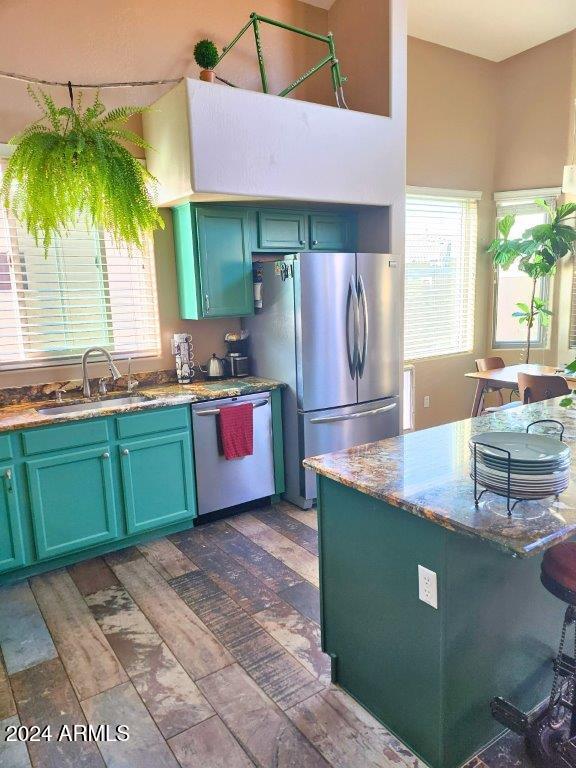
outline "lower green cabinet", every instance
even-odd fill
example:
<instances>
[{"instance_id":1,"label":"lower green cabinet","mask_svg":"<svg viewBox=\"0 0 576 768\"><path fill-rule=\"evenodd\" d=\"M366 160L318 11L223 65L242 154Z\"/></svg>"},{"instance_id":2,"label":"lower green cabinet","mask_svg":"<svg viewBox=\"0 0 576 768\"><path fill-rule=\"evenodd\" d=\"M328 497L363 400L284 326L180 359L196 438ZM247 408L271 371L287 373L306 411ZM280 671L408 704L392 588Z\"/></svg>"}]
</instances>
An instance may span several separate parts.
<instances>
[{"instance_id":1,"label":"lower green cabinet","mask_svg":"<svg viewBox=\"0 0 576 768\"><path fill-rule=\"evenodd\" d=\"M1 465L0 471L0 572L15 568L24 563L24 552L18 498L13 465Z\"/></svg>"},{"instance_id":2,"label":"lower green cabinet","mask_svg":"<svg viewBox=\"0 0 576 768\"><path fill-rule=\"evenodd\" d=\"M119 445L127 530L129 534L138 533L195 517L196 513L192 459L192 449L190 435L188 431L143 439L127 441Z\"/></svg>"},{"instance_id":3,"label":"lower green cabinet","mask_svg":"<svg viewBox=\"0 0 576 768\"><path fill-rule=\"evenodd\" d=\"M38 559L43 560L83 549L115 539L117 535L117 524L110 451L108 445L52 455L26 462L29 486L30 504Z\"/></svg>"}]
</instances>

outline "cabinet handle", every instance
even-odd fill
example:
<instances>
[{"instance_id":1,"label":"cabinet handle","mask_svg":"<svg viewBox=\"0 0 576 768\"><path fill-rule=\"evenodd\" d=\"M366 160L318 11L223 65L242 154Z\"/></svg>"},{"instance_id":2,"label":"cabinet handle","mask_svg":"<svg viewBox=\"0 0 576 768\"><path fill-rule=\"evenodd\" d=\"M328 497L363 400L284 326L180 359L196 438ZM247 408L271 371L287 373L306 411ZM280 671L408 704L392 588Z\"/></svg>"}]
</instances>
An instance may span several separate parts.
<instances>
[{"instance_id":1,"label":"cabinet handle","mask_svg":"<svg viewBox=\"0 0 576 768\"><path fill-rule=\"evenodd\" d=\"M317 245L318 243L318 239L317 241L316 239L312 241L313 246L314 245Z\"/></svg>"},{"instance_id":2,"label":"cabinet handle","mask_svg":"<svg viewBox=\"0 0 576 768\"><path fill-rule=\"evenodd\" d=\"M106 451L102 454L102 458L106 460L110 458L110 453Z\"/></svg>"},{"instance_id":3,"label":"cabinet handle","mask_svg":"<svg viewBox=\"0 0 576 768\"><path fill-rule=\"evenodd\" d=\"M299 242L300 245L304 245L305 243L306 242L302 239L300 239Z\"/></svg>"},{"instance_id":4,"label":"cabinet handle","mask_svg":"<svg viewBox=\"0 0 576 768\"><path fill-rule=\"evenodd\" d=\"M127 456L129 455L129 449L125 448L126 449L122 449L122 455Z\"/></svg>"},{"instance_id":5,"label":"cabinet handle","mask_svg":"<svg viewBox=\"0 0 576 768\"><path fill-rule=\"evenodd\" d=\"M210 309L210 302L208 293L206 293L205 296L205 307L206 311L209 311Z\"/></svg>"},{"instance_id":6,"label":"cabinet handle","mask_svg":"<svg viewBox=\"0 0 576 768\"><path fill-rule=\"evenodd\" d=\"M8 492L12 492L12 471L11 469L7 469L4 474L4 477L6 481L7 486L7 490Z\"/></svg>"}]
</instances>

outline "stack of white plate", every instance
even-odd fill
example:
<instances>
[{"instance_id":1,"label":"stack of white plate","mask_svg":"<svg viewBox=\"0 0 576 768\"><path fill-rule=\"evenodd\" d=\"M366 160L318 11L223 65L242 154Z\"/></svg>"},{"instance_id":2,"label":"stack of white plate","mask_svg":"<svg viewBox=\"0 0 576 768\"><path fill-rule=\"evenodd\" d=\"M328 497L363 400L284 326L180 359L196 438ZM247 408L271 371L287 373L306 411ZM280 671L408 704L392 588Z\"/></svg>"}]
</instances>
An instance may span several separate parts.
<instances>
[{"instance_id":1,"label":"stack of white plate","mask_svg":"<svg viewBox=\"0 0 576 768\"><path fill-rule=\"evenodd\" d=\"M557 438L533 433L492 432L478 435L470 439L471 459L471 477L476 472L476 481L485 488L503 496L508 496L508 482L510 469L510 497L516 499L540 499L559 494L568 486L570 478L570 452L568 447ZM478 444L476 450L476 466L474 462L474 444ZM500 450L498 448L508 451L510 456Z\"/></svg>"}]
</instances>

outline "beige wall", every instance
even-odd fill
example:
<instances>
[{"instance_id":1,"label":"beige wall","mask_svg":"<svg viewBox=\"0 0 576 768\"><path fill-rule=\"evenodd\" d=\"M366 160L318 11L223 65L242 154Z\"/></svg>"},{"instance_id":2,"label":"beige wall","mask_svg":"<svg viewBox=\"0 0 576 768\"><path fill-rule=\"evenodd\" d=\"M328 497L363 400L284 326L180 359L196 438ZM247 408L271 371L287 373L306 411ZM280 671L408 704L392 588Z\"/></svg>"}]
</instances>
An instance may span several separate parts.
<instances>
[{"instance_id":1,"label":"beige wall","mask_svg":"<svg viewBox=\"0 0 576 768\"><path fill-rule=\"evenodd\" d=\"M261 0L255 5L252 0L212 0L205 2L198 0L104 0L94 3L65 0L49 3L44 0L21 0L0 3L0 69L26 74L49 80L84 82L114 82L120 80L149 80L197 75L198 69L193 59L194 43L207 36L220 48L231 41L256 8L261 14L324 34L329 31L327 12L296 0ZM265 27L262 34L271 90L279 91L323 55L324 48L314 41L275 28ZM0 79L0 142L5 141L38 115L27 95L25 83ZM217 69L222 76L245 88L259 89L260 83L253 35L250 29ZM152 103L163 91L160 87L105 90L102 95L106 105ZM310 88L312 80L294 92L297 98L332 98L328 90ZM64 89L51 89L62 103L68 98ZM329 81L329 73L326 69L316 77Z\"/></svg>"},{"instance_id":2,"label":"beige wall","mask_svg":"<svg viewBox=\"0 0 576 768\"><path fill-rule=\"evenodd\" d=\"M483 355L486 346L487 308L490 292L490 262L483 252L492 235L494 215L492 198L496 140L497 67L495 63L414 38L408 38L408 100L407 181L408 185L453 189L477 190L483 193L479 206L478 250L474 350L468 354L447 356L416 362L416 427L421 428L469 416L474 387L463 375L474 368L474 359ZM430 396L430 408L423 408L425 395Z\"/></svg>"},{"instance_id":3,"label":"beige wall","mask_svg":"<svg viewBox=\"0 0 576 768\"><path fill-rule=\"evenodd\" d=\"M501 62L498 66L498 145L494 177L495 190L500 191L561 186L563 167L567 160L573 111L572 90L573 64L576 53L576 33L572 32Z\"/></svg>"},{"instance_id":4,"label":"beige wall","mask_svg":"<svg viewBox=\"0 0 576 768\"><path fill-rule=\"evenodd\" d=\"M334 33L337 46L337 52L343 74L349 78L345 86L346 101L350 109L383 115L390 115L390 93L389 74L390 42L389 36L390 24L390 3L382 0L337 0L328 13L330 29Z\"/></svg>"},{"instance_id":5,"label":"beige wall","mask_svg":"<svg viewBox=\"0 0 576 768\"><path fill-rule=\"evenodd\" d=\"M466 417L470 411L474 387L464 379L464 373L474 369L474 358L492 354L499 354L509 363L520 362L521 350L492 350L493 270L484 249L493 237L494 217L493 192L561 186L563 165L572 161L573 107L576 94L576 31L501 62L495 63L415 39L409 38L408 123L408 185L482 190L484 196L479 208L479 237L474 350L469 354L450 356L418 362L416 366L416 426L420 428ZM550 364L564 362L571 357L566 344L572 264L565 263L553 283L552 305L555 315L547 349L534 351L532 361ZM430 409L423 409L424 395L431 397Z\"/></svg>"},{"instance_id":6,"label":"beige wall","mask_svg":"<svg viewBox=\"0 0 576 768\"><path fill-rule=\"evenodd\" d=\"M182 75L197 76L198 69L193 59L193 46L202 37L212 38L220 48L231 40L248 19L255 7L252 0L213 0L209 3L191 0L102 0L97 4L67 0L51 3L48 14L44 0L22 0L0 4L0 69L61 81L70 78L77 82L100 82L176 78ZM223 336L225 329L239 326L238 320L184 322L179 319L171 227L167 229L157 235L156 254L162 345L161 357L135 361L134 370L154 370L174 367L168 340L174 331L188 331L193 334L198 361L205 361L212 351L224 352ZM267 27L262 32L271 90L279 91L323 55L324 48L317 43L285 31ZM0 79L0 142L4 142L39 115L29 97L24 83ZM328 12L294 0L262 0L257 6L258 13L324 34L329 31ZM260 84L253 34L249 32L218 68L219 73L242 87L259 90ZM79 365L0 373L0 387L75 378L80 375ZM101 95L107 107L123 104L150 104L167 89L160 87L105 90ZM333 104L329 71L325 70L296 91L294 97ZM63 104L68 97L64 88L50 88L50 92ZM94 92L85 92L83 102L88 103Z\"/></svg>"}]
</instances>

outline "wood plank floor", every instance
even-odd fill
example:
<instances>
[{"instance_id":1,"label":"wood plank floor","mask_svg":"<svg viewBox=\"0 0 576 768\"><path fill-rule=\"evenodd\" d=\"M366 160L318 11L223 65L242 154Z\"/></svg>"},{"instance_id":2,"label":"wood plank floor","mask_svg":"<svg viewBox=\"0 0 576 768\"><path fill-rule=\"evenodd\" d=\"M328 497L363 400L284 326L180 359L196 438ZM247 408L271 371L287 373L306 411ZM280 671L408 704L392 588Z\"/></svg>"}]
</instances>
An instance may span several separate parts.
<instances>
[{"instance_id":1,"label":"wood plank floor","mask_svg":"<svg viewBox=\"0 0 576 768\"><path fill-rule=\"evenodd\" d=\"M317 559L317 522L314 510L301 511L284 502L272 507L260 509L46 574L0 591L0 767L19 768L279 768L425 768L424 764L349 696L329 683L329 660L320 650L319 603ZM7 743L3 735L9 726L51 725L53 733L74 725L95 728L105 723L130 726L130 740ZM508 735L469 763L466 768L529 768L520 739Z\"/></svg>"}]
</instances>

